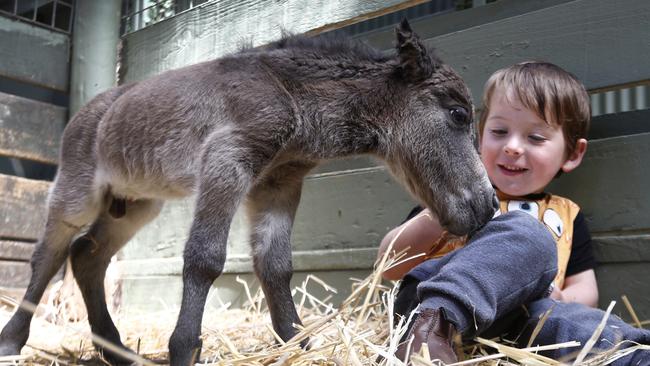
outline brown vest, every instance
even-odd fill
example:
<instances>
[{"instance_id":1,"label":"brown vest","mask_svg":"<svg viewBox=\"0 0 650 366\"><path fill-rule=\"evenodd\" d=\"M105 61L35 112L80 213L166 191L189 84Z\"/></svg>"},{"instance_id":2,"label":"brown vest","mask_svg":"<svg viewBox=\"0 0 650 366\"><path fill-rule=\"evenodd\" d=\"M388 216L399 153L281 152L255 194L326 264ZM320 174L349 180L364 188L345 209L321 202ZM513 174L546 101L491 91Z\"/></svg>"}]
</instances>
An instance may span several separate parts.
<instances>
[{"instance_id":1,"label":"brown vest","mask_svg":"<svg viewBox=\"0 0 650 366\"><path fill-rule=\"evenodd\" d=\"M500 211L496 213L495 217L507 212L516 210L523 211L536 218L547 227L556 241L558 250L558 272L554 281L556 286L561 289L563 286L567 267L572 247L573 233L573 223L579 211L579 206L570 200L559 196L548 194L537 200L529 200L519 197L510 197L497 191L500 202ZM466 237L455 237L445 232L432 246L425 258L437 258L463 246L466 241Z\"/></svg>"}]
</instances>

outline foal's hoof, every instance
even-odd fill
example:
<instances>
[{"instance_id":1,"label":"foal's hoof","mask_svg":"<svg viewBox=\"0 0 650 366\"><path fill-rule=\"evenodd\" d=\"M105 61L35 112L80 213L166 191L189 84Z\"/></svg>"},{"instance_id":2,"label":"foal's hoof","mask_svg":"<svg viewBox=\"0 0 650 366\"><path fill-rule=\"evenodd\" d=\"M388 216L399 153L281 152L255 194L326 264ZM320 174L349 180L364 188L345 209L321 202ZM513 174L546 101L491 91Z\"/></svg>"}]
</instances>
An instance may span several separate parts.
<instances>
[{"instance_id":1,"label":"foal's hoof","mask_svg":"<svg viewBox=\"0 0 650 366\"><path fill-rule=\"evenodd\" d=\"M178 348L179 344L170 340L170 345L169 362L170 366L190 366L195 364L199 362L201 354L202 346L202 340L199 339L191 345L189 344L180 344L184 347L179 347ZM172 339L174 338L172 335Z\"/></svg>"},{"instance_id":2,"label":"foal's hoof","mask_svg":"<svg viewBox=\"0 0 650 366\"><path fill-rule=\"evenodd\" d=\"M124 366L135 365L139 363L135 361L135 357L129 359L128 355L136 356L135 352L125 347L121 347L123 352L119 354L109 350L105 349L100 349L99 351L102 357L105 361L111 365L116 366Z\"/></svg>"}]
</instances>

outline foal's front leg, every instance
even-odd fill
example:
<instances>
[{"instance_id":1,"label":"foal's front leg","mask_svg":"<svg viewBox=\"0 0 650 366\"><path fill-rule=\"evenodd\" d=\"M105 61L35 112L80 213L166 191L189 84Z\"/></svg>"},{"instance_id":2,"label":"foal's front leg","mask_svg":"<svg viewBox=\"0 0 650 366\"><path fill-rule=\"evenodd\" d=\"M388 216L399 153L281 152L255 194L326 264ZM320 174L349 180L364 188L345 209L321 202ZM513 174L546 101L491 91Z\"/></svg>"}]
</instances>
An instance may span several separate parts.
<instances>
[{"instance_id":1,"label":"foal's front leg","mask_svg":"<svg viewBox=\"0 0 650 366\"><path fill-rule=\"evenodd\" d=\"M209 165L202 168L194 218L184 252L183 281L183 290L181 308L175 329L169 341L169 354L171 366L187 366L198 360L201 345L200 334L204 308L209 290L215 279L222 273L226 257L226 247L229 228L234 214L242 198L249 188L254 173L248 169L249 165L241 163L247 161L248 155L245 150L236 146L228 146L228 142L210 144L202 161L209 161Z\"/></svg>"},{"instance_id":2,"label":"foal's front leg","mask_svg":"<svg viewBox=\"0 0 650 366\"><path fill-rule=\"evenodd\" d=\"M303 176L314 166L308 163L291 163L276 168L251 190L247 202L248 213L251 223L251 242L253 249L255 272L261 283L269 309L274 329L283 341L289 341L296 333L295 324L302 325L296 310L290 290L290 281L293 273L292 269L290 236L296 210L300 199ZM307 340L303 340L302 346L306 346Z\"/></svg>"}]
</instances>

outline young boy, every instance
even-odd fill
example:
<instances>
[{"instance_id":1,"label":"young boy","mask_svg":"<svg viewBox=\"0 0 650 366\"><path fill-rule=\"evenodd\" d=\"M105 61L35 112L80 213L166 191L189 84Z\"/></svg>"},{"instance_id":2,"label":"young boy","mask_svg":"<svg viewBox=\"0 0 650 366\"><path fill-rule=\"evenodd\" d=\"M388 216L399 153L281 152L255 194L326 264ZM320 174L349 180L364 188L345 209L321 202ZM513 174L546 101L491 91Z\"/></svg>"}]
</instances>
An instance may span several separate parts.
<instances>
[{"instance_id":1,"label":"young boy","mask_svg":"<svg viewBox=\"0 0 650 366\"><path fill-rule=\"evenodd\" d=\"M526 62L497 71L486 83L483 110L479 124L480 150L483 163L500 199L501 208L496 217L470 239L448 237L430 210L424 210L387 234L380 247L379 257L392 245L391 254L406 250L406 257L424 253L384 272L385 279L403 279L395 303L395 312L406 317L420 305L405 339L414 338L409 353L417 352L423 343L427 343L432 357L448 363L458 361L451 342L458 332L464 337L510 333L524 347L540 316L553 306L553 310L533 344L549 344L577 340L584 344L590 338L603 316L600 310L595 309L598 299L590 237L579 207L568 199L545 193L544 188L559 174L569 172L579 166L587 148L587 133L590 117L589 98L582 84L573 76L555 65L541 62ZM630 327L613 316L596 346L610 348L621 339L633 340L647 345L650 341L649 333ZM637 352L615 362L621 365L650 363L650 352ZM576 349L561 349L548 352L548 356L559 357L572 353ZM404 360L408 345L405 341L396 354ZM519 310L526 304L528 315Z\"/></svg>"}]
</instances>

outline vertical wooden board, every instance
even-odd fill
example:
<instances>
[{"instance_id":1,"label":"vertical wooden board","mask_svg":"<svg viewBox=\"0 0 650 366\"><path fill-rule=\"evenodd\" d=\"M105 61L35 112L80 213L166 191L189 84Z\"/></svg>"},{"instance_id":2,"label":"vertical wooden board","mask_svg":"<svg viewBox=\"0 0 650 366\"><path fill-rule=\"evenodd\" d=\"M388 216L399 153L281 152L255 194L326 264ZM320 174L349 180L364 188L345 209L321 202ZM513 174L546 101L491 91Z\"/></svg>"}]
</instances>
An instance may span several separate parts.
<instances>
[{"instance_id":1,"label":"vertical wooden board","mask_svg":"<svg viewBox=\"0 0 650 366\"><path fill-rule=\"evenodd\" d=\"M31 180L12 176L0 175L0 237L6 238L36 241L41 235L44 228L46 216L46 204L47 194L50 184L49 182Z\"/></svg>"},{"instance_id":2,"label":"vertical wooden board","mask_svg":"<svg viewBox=\"0 0 650 366\"><path fill-rule=\"evenodd\" d=\"M623 263L646 262L650 262L650 234L636 233L617 232L603 235L597 235L593 237L594 253L596 260L600 263Z\"/></svg>"},{"instance_id":3,"label":"vertical wooden board","mask_svg":"<svg viewBox=\"0 0 650 366\"><path fill-rule=\"evenodd\" d=\"M0 287L19 288L27 287L30 278L31 272L30 266L28 262L2 261L0 259Z\"/></svg>"},{"instance_id":4,"label":"vertical wooden board","mask_svg":"<svg viewBox=\"0 0 650 366\"><path fill-rule=\"evenodd\" d=\"M118 0L106 0L102 1L76 1L75 9L72 39L73 45L71 52L70 71L70 102L68 106L72 115L95 96L115 85L117 61L120 35L120 7L126 1Z\"/></svg>"},{"instance_id":5,"label":"vertical wooden board","mask_svg":"<svg viewBox=\"0 0 650 366\"><path fill-rule=\"evenodd\" d=\"M284 29L293 33L317 32L376 16L423 2L423 0L376 0L364 1L326 0L308 1L293 0L278 2L271 2L256 0L227 0L206 3L174 17L126 36L122 62L127 66L122 82L140 80L167 70L215 58L239 50L242 45L258 46L280 38Z\"/></svg>"},{"instance_id":6,"label":"vertical wooden board","mask_svg":"<svg viewBox=\"0 0 650 366\"><path fill-rule=\"evenodd\" d=\"M35 247L33 243L26 242L22 242L6 240L0 240L0 261L4 260L21 261L28 261L31 257Z\"/></svg>"},{"instance_id":7,"label":"vertical wooden board","mask_svg":"<svg viewBox=\"0 0 650 366\"><path fill-rule=\"evenodd\" d=\"M486 79L497 69L530 59L546 60L557 64L575 74L590 89L650 79L650 71L646 61L650 56L650 2L643 0L577 0L467 29L428 39L425 44L437 48L442 59L454 67L464 78L469 85L475 100L480 100Z\"/></svg>"},{"instance_id":8,"label":"vertical wooden board","mask_svg":"<svg viewBox=\"0 0 650 366\"><path fill-rule=\"evenodd\" d=\"M0 155L15 157L53 164L57 164L60 140L66 120L67 109L46 103L38 102L0 92Z\"/></svg>"},{"instance_id":9,"label":"vertical wooden board","mask_svg":"<svg viewBox=\"0 0 650 366\"><path fill-rule=\"evenodd\" d=\"M626 263L604 264L597 268L597 277L600 296L599 307L605 309L612 300L618 301L614 312L629 322L631 318L621 299L621 295L626 295L630 301L636 313L641 320L646 320L650 319L650 286L647 279L650 278L650 262L640 262L636 263Z\"/></svg>"},{"instance_id":10,"label":"vertical wooden board","mask_svg":"<svg viewBox=\"0 0 650 366\"><path fill-rule=\"evenodd\" d=\"M303 197L296 216L296 222L292 234L292 245L295 250L316 250L376 247L387 231L399 224L414 205L412 198L396 182L382 166L345 172L329 173L309 177L305 182Z\"/></svg>"},{"instance_id":11,"label":"vertical wooden board","mask_svg":"<svg viewBox=\"0 0 650 366\"><path fill-rule=\"evenodd\" d=\"M0 16L0 75L10 78L28 82L56 90L67 91L68 87L68 68L70 41L68 35L58 32L52 31L26 23Z\"/></svg>"},{"instance_id":12,"label":"vertical wooden board","mask_svg":"<svg viewBox=\"0 0 650 366\"><path fill-rule=\"evenodd\" d=\"M189 235L189 229L193 218L195 196L184 199L167 202L160 215L137 233L135 237L118 254L119 260L157 258L165 258L182 257L184 245ZM249 231L248 224L242 207L236 213L230 228L227 246L228 255L247 254L250 250L248 243Z\"/></svg>"},{"instance_id":13,"label":"vertical wooden board","mask_svg":"<svg viewBox=\"0 0 650 366\"><path fill-rule=\"evenodd\" d=\"M574 171L561 177L549 187L549 191L568 197L580 205L587 217L591 232L605 232L609 231L650 229L650 197L647 190L650 185L650 172L647 159L650 154L650 132L638 135L617 137L593 141L589 145L586 155L581 165Z\"/></svg>"}]
</instances>

